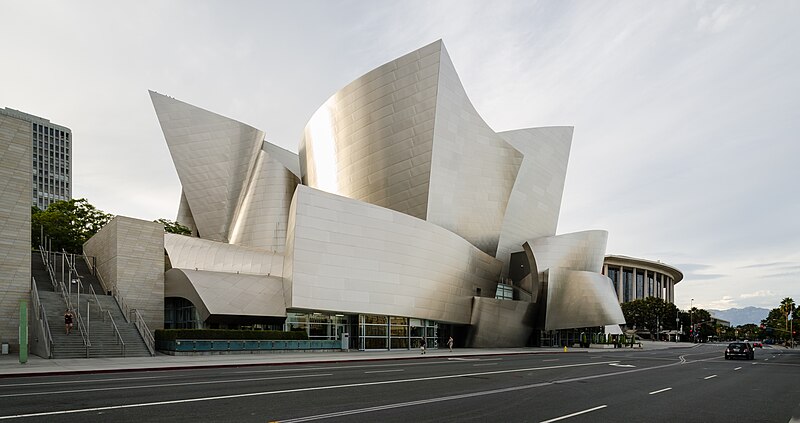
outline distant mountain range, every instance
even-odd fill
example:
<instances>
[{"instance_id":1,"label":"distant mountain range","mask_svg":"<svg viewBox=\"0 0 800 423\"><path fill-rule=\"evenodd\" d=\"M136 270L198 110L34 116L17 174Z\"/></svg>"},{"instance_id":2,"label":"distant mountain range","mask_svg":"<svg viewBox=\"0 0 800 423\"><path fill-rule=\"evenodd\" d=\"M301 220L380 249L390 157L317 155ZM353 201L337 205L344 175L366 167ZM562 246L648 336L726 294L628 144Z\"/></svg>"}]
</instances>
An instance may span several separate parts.
<instances>
[{"instance_id":1,"label":"distant mountain range","mask_svg":"<svg viewBox=\"0 0 800 423\"><path fill-rule=\"evenodd\" d=\"M733 308L725 310L718 310L708 309L709 313L714 317L724 320L729 321L732 326L738 326L751 323L757 325L768 316L770 310L764 308L752 307L746 307L744 308Z\"/></svg>"}]
</instances>

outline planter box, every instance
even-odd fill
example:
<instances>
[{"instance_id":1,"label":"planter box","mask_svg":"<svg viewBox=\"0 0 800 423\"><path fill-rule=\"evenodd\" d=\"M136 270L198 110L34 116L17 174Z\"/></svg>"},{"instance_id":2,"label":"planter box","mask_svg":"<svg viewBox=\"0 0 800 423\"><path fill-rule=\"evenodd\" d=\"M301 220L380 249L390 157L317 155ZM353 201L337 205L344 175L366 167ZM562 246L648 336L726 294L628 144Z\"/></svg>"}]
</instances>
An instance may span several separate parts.
<instances>
[{"instance_id":1,"label":"planter box","mask_svg":"<svg viewBox=\"0 0 800 423\"><path fill-rule=\"evenodd\" d=\"M226 354L272 352L311 351L341 351L341 341L337 340L194 340L181 339L172 341L157 341L156 350L171 355L193 355Z\"/></svg>"}]
</instances>

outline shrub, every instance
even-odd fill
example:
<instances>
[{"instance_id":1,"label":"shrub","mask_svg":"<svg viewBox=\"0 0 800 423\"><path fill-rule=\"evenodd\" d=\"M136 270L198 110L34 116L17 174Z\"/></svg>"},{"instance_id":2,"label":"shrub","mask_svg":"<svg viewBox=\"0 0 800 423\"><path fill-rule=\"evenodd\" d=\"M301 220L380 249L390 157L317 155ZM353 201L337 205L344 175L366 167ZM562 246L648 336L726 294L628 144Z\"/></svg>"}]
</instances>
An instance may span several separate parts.
<instances>
[{"instance_id":1,"label":"shrub","mask_svg":"<svg viewBox=\"0 0 800 423\"><path fill-rule=\"evenodd\" d=\"M157 341L172 341L177 339L198 340L307 340L308 336L305 332L291 331L293 332L275 331L247 330L215 329L164 329L155 331L154 338Z\"/></svg>"}]
</instances>

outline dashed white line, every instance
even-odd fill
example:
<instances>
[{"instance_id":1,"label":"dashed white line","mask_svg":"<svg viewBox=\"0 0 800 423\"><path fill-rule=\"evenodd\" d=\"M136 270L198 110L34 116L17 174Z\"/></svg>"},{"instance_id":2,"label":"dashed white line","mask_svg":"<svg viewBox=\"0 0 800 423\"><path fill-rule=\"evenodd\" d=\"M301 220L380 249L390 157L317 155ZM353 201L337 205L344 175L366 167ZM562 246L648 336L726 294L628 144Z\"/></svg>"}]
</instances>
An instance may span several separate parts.
<instances>
[{"instance_id":1,"label":"dashed white line","mask_svg":"<svg viewBox=\"0 0 800 423\"><path fill-rule=\"evenodd\" d=\"M715 374L713 375L711 375L704 378L706 380L717 377L717 375Z\"/></svg>"},{"instance_id":2,"label":"dashed white line","mask_svg":"<svg viewBox=\"0 0 800 423\"><path fill-rule=\"evenodd\" d=\"M405 371L402 369L396 369L392 370L386 370L368 371L363 372L366 374L383 373L401 372Z\"/></svg>"},{"instance_id":3,"label":"dashed white line","mask_svg":"<svg viewBox=\"0 0 800 423\"><path fill-rule=\"evenodd\" d=\"M541 361L545 362L559 361L561 359L546 359Z\"/></svg>"},{"instance_id":4,"label":"dashed white line","mask_svg":"<svg viewBox=\"0 0 800 423\"><path fill-rule=\"evenodd\" d=\"M473 366L489 366L496 365L499 363L481 363L477 364L473 364Z\"/></svg>"},{"instance_id":5,"label":"dashed white line","mask_svg":"<svg viewBox=\"0 0 800 423\"><path fill-rule=\"evenodd\" d=\"M368 386L373 386L434 380L442 380L484 375L501 374L553 369L590 366L608 364L606 362L598 363L582 363L576 364L483 372L394 380L310 387L257 392L217 396L192 398L176 400L86 408L12 415L0 416L0 420L14 419L28 417L38 417L135 408L148 407L164 405L189 403L283 394ZM378 407L374 409L383 409L403 407L411 405L444 401L510 392L551 385L555 382L542 382L534 384L481 392L392 405L387 407ZM559 381L559 383L602 377L600 374L592 376ZM351 410L346 414L353 414L373 411L373 409ZM303 421L319 419L319 415L306 418L294 419L290 421Z\"/></svg>"},{"instance_id":6,"label":"dashed white line","mask_svg":"<svg viewBox=\"0 0 800 423\"><path fill-rule=\"evenodd\" d=\"M557 421L565 419L579 415L602 409L607 407L607 405L603 405L595 407L589 409L577 412L559 417L543 421L540 423L548 423Z\"/></svg>"},{"instance_id":7,"label":"dashed white line","mask_svg":"<svg viewBox=\"0 0 800 423\"><path fill-rule=\"evenodd\" d=\"M655 391L649 393L649 395L652 395L668 391L672 389L671 387L670 387Z\"/></svg>"},{"instance_id":8,"label":"dashed white line","mask_svg":"<svg viewBox=\"0 0 800 423\"><path fill-rule=\"evenodd\" d=\"M742 369L742 367L738 367L734 369L734 371L738 371L738 370Z\"/></svg>"}]
</instances>

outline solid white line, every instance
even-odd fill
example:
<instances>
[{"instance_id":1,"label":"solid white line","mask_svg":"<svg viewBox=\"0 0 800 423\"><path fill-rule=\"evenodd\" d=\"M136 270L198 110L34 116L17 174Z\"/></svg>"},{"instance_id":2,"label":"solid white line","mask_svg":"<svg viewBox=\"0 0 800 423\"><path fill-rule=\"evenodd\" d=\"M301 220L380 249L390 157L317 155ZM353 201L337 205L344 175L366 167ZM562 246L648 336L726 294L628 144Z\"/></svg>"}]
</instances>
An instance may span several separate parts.
<instances>
[{"instance_id":1,"label":"solid white line","mask_svg":"<svg viewBox=\"0 0 800 423\"><path fill-rule=\"evenodd\" d=\"M738 370L742 369L742 367L738 367L734 369L734 371L738 371Z\"/></svg>"},{"instance_id":2,"label":"solid white line","mask_svg":"<svg viewBox=\"0 0 800 423\"><path fill-rule=\"evenodd\" d=\"M383 373L399 372L403 372L405 370L401 369L395 369L393 370L383 370L371 371L367 371L363 372L366 374Z\"/></svg>"},{"instance_id":3,"label":"solid white line","mask_svg":"<svg viewBox=\"0 0 800 423\"><path fill-rule=\"evenodd\" d=\"M715 374L713 375L711 375L704 378L706 380L716 377L718 376Z\"/></svg>"},{"instance_id":4,"label":"solid white line","mask_svg":"<svg viewBox=\"0 0 800 423\"><path fill-rule=\"evenodd\" d=\"M148 385L126 386L97 388L57 391L47 391L26 393L8 394L0 395L0 398L5 397L11 397L34 396L40 395L63 394L102 391L151 388L212 384L225 383L233 383L272 380L315 377L326 376L333 376L329 373L327 374L295 375L293 376L280 376L257 378L226 380L219 380L163 384Z\"/></svg>"},{"instance_id":5,"label":"solid white line","mask_svg":"<svg viewBox=\"0 0 800 423\"><path fill-rule=\"evenodd\" d=\"M111 382L132 380L155 379L173 378L176 376L151 376L149 377L141 377L119 378L95 379L77 380L61 381L41 382L10 384L0 384L0 387L34 386L43 385L47 385L68 384L72 385L80 383L105 382L111 381Z\"/></svg>"},{"instance_id":6,"label":"solid white line","mask_svg":"<svg viewBox=\"0 0 800 423\"><path fill-rule=\"evenodd\" d=\"M540 422L543 423L548 423L557 421L572 417L590 412L605 408L608 406L606 405L601 405L603 406L599 406L589 409L578 412L563 416L544 421Z\"/></svg>"},{"instance_id":7,"label":"solid white line","mask_svg":"<svg viewBox=\"0 0 800 423\"><path fill-rule=\"evenodd\" d=\"M501 374L563 368L592 366L608 364L610 362L601 362L597 363L582 363L569 365L551 366L483 372L405 379L323 386L256 392L218 396L193 398L177 400L99 407L14 415L0 416L0 420L25 417L36 417L100 411L185 403L208 401L271 395L325 390L358 387L437 380L497 374ZM507 392L534 387L550 385L552 381L543 383L499 390L496 392ZM595 375L590 377L599 377Z\"/></svg>"},{"instance_id":8,"label":"solid white line","mask_svg":"<svg viewBox=\"0 0 800 423\"><path fill-rule=\"evenodd\" d=\"M660 390L654 391L649 393L649 395L652 395L668 391L672 389L670 386L669 388L665 388Z\"/></svg>"}]
</instances>

